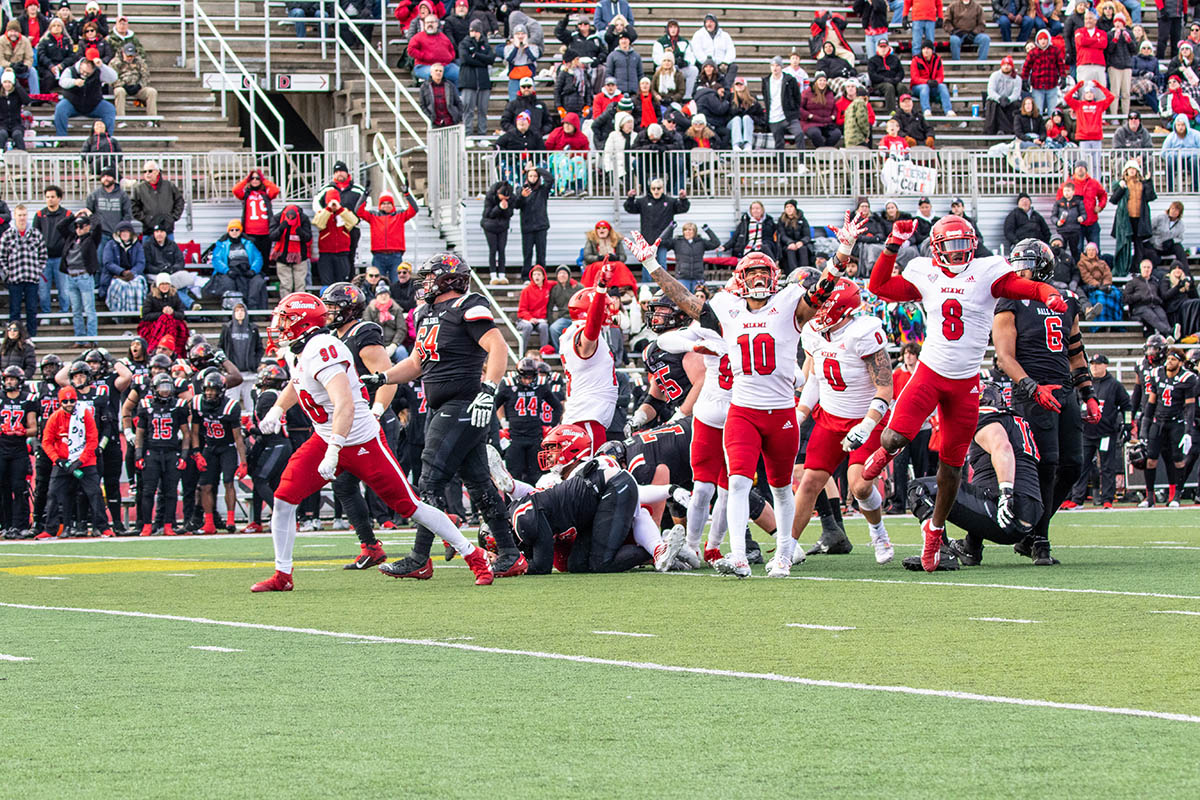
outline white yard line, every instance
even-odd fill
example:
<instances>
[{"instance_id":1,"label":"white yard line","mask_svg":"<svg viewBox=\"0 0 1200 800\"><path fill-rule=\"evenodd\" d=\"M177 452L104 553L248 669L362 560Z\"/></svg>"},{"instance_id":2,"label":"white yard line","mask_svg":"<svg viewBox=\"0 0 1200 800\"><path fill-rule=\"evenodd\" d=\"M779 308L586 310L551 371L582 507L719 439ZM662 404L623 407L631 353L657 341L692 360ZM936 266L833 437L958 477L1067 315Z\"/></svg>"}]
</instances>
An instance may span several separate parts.
<instances>
[{"instance_id":1,"label":"white yard line","mask_svg":"<svg viewBox=\"0 0 1200 800\"><path fill-rule=\"evenodd\" d=\"M243 650L216 646L190 646L190 649L205 651L224 653L231 653L244 652Z\"/></svg>"},{"instance_id":2,"label":"white yard line","mask_svg":"<svg viewBox=\"0 0 1200 800\"><path fill-rule=\"evenodd\" d=\"M1005 623L1030 624L1039 624L1042 622L1037 620L1019 619L992 617L970 617L969 620L974 621L994 622Z\"/></svg>"},{"instance_id":3,"label":"white yard line","mask_svg":"<svg viewBox=\"0 0 1200 800\"><path fill-rule=\"evenodd\" d=\"M611 631L605 630L594 630L590 633L597 635L603 635L620 636L642 638L656 638L655 634L640 633L634 632Z\"/></svg>"},{"instance_id":4,"label":"white yard line","mask_svg":"<svg viewBox=\"0 0 1200 800\"><path fill-rule=\"evenodd\" d=\"M1186 615L1187 616L1200 616L1200 612L1195 611L1175 610L1153 610L1148 613L1157 614Z\"/></svg>"},{"instance_id":5,"label":"white yard line","mask_svg":"<svg viewBox=\"0 0 1200 800\"><path fill-rule=\"evenodd\" d=\"M69 578L61 576L35 576L35 579L44 580L51 580L60 581L69 580Z\"/></svg>"},{"instance_id":6,"label":"white yard line","mask_svg":"<svg viewBox=\"0 0 1200 800\"><path fill-rule=\"evenodd\" d=\"M787 623L785 627L830 631L834 632L856 630L855 626L835 626L801 623Z\"/></svg>"},{"instance_id":7,"label":"white yard line","mask_svg":"<svg viewBox=\"0 0 1200 800\"><path fill-rule=\"evenodd\" d=\"M57 607L7 603L0 603L0 607L39 611L82 613L181 622L204 625L326 637L350 640L384 642L412 646L445 648L474 653L503 655L658 672L744 679L826 688L929 697L1038 708L1078 711L1200 724L1200 716L1180 713L981 694L948 690L815 679L773 674L668 665L646 662L618 660L557 653L480 646L458 642L383 637L325 630L140 612L91 608Z\"/></svg>"},{"instance_id":8,"label":"white yard line","mask_svg":"<svg viewBox=\"0 0 1200 800\"><path fill-rule=\"evenodd\" d=\"M187 573L167 573L167 576L174 577L186 577L191 578L196 576L195 574Z\"/></svg>"},{"instance_id":9,"label":"white yard line","mask_svg":"<svg viewBox=\"0 0 1200 800\"><path fill-rule=\"evenodd\" d=\"M29 657L22 657L4 654L0 654L0 661L15 662L21 662L34 660Z\"/></svg>"}]
</instances>

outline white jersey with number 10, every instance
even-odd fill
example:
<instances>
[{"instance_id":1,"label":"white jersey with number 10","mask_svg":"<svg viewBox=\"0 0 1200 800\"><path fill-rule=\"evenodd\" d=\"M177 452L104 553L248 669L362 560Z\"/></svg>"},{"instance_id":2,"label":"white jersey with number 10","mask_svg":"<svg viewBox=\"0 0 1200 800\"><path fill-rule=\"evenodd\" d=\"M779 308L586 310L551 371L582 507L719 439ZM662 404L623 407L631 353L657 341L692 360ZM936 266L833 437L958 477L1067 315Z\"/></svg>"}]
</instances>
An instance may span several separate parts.
<instances>
[{"instance_id":1,"label":"white jersey with number 10","mask_svg":"<svg viewBox=\"0 0 1200 800\"><path fill-rule=\"evenodd\" d=\"M769 298L763 307L750 311L745 300L727 292L719 292L708 303L719 319L732 373L732 404L743 408L771 410L795 407L795 398L797 353L801 334L794 314L805 290L792 284Z\"/></svg>"},{"instance_id":2,"label":"white jersey with number 10","mask_svg":"<svg viewBox=\"0 0 1200 800\"><path fill-rule=\"evenodd\" d=\"M341 371L347 375L354 407L354 420L345 441L347 445L359 444L375 438L380 426L370 410L367 391L355 371L353 358L345 344L330 334L323 333L312 336L306 343L299 356L293 354L290 347L283 348L291 374L291 381L297 393L300 406L311 421L317 435L327 442L331 438L334 404L324 384Z\"/></svg>"}]
</instances>

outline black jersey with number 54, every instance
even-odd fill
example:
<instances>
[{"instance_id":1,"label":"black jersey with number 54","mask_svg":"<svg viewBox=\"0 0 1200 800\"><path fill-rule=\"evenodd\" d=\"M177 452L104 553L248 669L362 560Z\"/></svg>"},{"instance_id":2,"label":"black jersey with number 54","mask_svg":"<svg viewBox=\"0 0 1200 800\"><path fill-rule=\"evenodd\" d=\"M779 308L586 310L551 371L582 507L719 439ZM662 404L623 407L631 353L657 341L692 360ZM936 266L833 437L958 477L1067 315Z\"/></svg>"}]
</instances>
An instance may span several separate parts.
<instances>
[{"instance_id":1,"label":"black jersey with number 54","mask_svg":"<svg viewBox=\"0 0 1200 800\"><path fill-rule=\"evenodd\" d=\"M420 307L417 312L415 350L422 365L422 380L430 410L436 410L446 403L458 399L469 401L478 395L486 352L479 344L479 340L495 326L493 313L485 298L474 292L459 297Z\"/></svg>"},{"instance_id":2,"label":"black jersey with number 54","mask_svg":"<svg viewBox=\"0 0 1200 800\"><path fill-rule=\"evenodd\" d=\"M997 304L996 313L1012 312L1016 331L1016 360L1029 376L1038 383L1070 386L1070 367L1067 341L1078 317L1078 298L1073 292L1063 290L1062 295L1067 304L1067 311L1059 313L1052 311L1041 301L1003 299Z\"/></svg>"}]
</instances>

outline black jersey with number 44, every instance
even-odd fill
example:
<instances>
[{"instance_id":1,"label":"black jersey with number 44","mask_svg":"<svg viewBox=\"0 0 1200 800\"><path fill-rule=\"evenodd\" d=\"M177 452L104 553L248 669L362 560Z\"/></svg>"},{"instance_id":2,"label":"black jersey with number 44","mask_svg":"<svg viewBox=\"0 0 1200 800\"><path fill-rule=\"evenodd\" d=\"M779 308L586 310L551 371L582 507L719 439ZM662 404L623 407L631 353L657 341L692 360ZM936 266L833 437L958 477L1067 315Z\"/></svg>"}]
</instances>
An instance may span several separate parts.
<instances>
[{"instance_id":1,"label":"black jersey with number 44","mask_svg":"<svg viewBox=\"0 0 1200 800\"><path fill-rule=\"evenodd\" d=\"M1063 291L1063 297L1067 305L1067 311L1061 313L1052 311L1042 301L1002 299L997 305L996 313L1012 312L1016 331L1016 360L1029 377L1041 384L1070 385L1070 367L1067 341L1078 317L1078 298L1072 291Z\"/></svg>"},{"instance_id":2,"label":"black jersey with number 44","mask_svg":"<svg viewBox=\"0 0 1200 800\"><path fill-rule=\"evenodd\" d=\"M1038 500L1042 499L1038 475L1038 465L1039 453L1032 429L1024 419L1006 411L998 411L981 408L976 430L980 430L993 423L999 423L1004 427L1015 457L1014 494ZM973 441L967 454L972 471L971 484L998 492L998 482L990 454Z\"/></svg>"},{"instance_id":3,"label":"black jersey with number 44","mask_svg":"<svg viewBox=\"0 0 1200 800\"><path fill-rule=\"evenodd\" d=\"M678 406L691 390L692 384L683 365L684 354L667 352L655 343L648 344L643 353L643 359L649 377L659 388L672 410Z\"/></svg>"},{"instance_id":4,"label":"black jersey with number 44","mask_svg":"<svg viewBox=\"0 0 1200 800\"><path fill-rule=\"evenodd\" d=\"M553 424L561 417L562 406L548 384L540 383L525 385L517 381L506 380L501 385L497 394L496 404L498 408L503 408L511 436L523 440L529 439L542 440L542 425ZM550 412L550 420L546 419L544 413L548 408Z\"/></svg>"},{"instance_id":5,"label":"black jersey with number 44","mask_svg":"<svg viewBox=\"0 0 1200 800\"><path fill-rule=\"evenodd\" d=\"M692 433L692 422L690 417L677 422L637 433L625 441L626 447L627 468L640 485L649 485L658 465L667 465L670 482L689 487L692 482L690 452Z\"/></svg>"},{"instance_id":6,"label":"black jersey with number 44","mask_svg":"<svg viewBox=\"0 0 1200 800\"><path fill-rule=\"evenodd\" d=\"M366 375L373 371L367 368L361 357L361 350L367 347L384 345L382 330L378 324L361 319L342 335L334 334L337 338L346 343L353 357L356 373L361 376ZM376 389L369 389L369 401L373 402Z\"/></svg>"},{"instance_id":7,"label":"black jersey with number 44","mask_svg":"<svg viewBox=\"0 0 1200 800\"><path fill-rule=\"evenodd\" d=\"M1155 394L1156 402L1154 420L1159 421L1169 421L1182 420L1184 416L1184 407L1188 398L1195 397L1200 384L1195 373L1181 368L1174 376L1168 375L1165 366L1159 366L1151 372L1148 382L1148 392Z\"/></svg>"},{"instance_id":8,"label":"black jersey with number 44","mask_svg":"<svg viewBox=\"0 0 1200 800\"><path fill-rule=\"evenodd\" d=\"M190 417L188 406L185 402L173 398L163 399L155 397L140 400L137 409L137 421L138 429L143 431L143 447L148 450L180 451L181 447L180 433L185 431Z\"/></svg>"},{"instance_id":9,"label":"black jersey with number 44","mask_svg":"<svg viewBox=\"0 0 1200 800\"><path fill-rule=\"evenodd\" d=\"M237 400L220 398L212 403L202 396L192 398L191 409L193 421L200 426L202 447L217 449L235 446L233 434L234 430L240 427L241 407Z\"/></svg>"},{"instance_id":10,"label":"black jersey with number 44","mask_svg":"<svg viewBox=\"0 0 1200 800\"><path fill-rule=\"evenodd\" d=\"M445 403L455 400L471 401L479 392L486 352L479 344L479 340L495 327L494 316L485 298L474 292L420 308L417 312L415 350L422 365L422 380L430 409L437 410Z\"/></svg>"}]
</instances>

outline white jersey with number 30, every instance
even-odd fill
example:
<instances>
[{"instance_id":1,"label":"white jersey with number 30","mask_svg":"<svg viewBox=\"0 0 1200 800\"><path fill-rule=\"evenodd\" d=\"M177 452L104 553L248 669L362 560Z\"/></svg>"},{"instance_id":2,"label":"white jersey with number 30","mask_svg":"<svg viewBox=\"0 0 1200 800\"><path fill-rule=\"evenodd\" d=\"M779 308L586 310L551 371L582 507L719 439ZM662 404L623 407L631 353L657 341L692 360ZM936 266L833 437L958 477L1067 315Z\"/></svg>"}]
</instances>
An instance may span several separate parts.
<instances>
[{"instance_id":1,"label":"white jersey with number 30","mask_svg":"<svg viewBox=\"0 0 1200 800\"><path fill-rule=\"evenodd\" d=\"M768 299L765 305L756 310L750 310L745 300L727 292L719 292L708 303L719 319L732 373L732 403L742 408L773 410L795 407L795 400L797 351L801 334L794 314L802 298L804 289L791 284Z\"/></svg>"},{"instance_id":2,"label":"white jersey with number 30","mask_svg":"<svg viewBox=\"0 0 1200 800\"><path fill-rule=\"evenodd\" d=\"M920 362L945 378L962 379L978 374L990 336L997 298L993 293L994 284L1014 269L1002 256L976 258L960 274L949 274L934 264L931 258L913 258L904 268L902 277L920 291L926 318L926 338L922 346Z\"/></svg>"},{"instance_id":3,"label":"white jersey with number 30","mask_svg":"<svg viewBox=\"0 0 1200 800\"><path fill-rule=\"evenodd\" d=\"M819 381L819 403L821 408L830 414L848 419L859 419L865 416L875 395L875 387L863 359L886 348L886 342L882 322L876 317L860 316L833 332L828 338L809 323L803 329L802 340L805 351L813 360L813 374Z\"/></svg>"},{"instance_id":4,"label":"white jersey with number 30","mask_svg":"<svg viewBox=\"0 0 1200 800\"><path fill-rule=\"evenodd\" d=\"M379 430L379 424L369 408L366 391L354 368L354 359L345 344L330 334L321 333L313 336L308 340L299 356L293 354L290 347L283 348L290 370L292 383L297 393L300 405L313 424L316 434L328 443L331 437L334 405L325 385L339 372L344 372L349 380L351 397L354 403L354 420L346 438L346 445L360 444L376 437Z\"/></svg>"}]
</instances>

